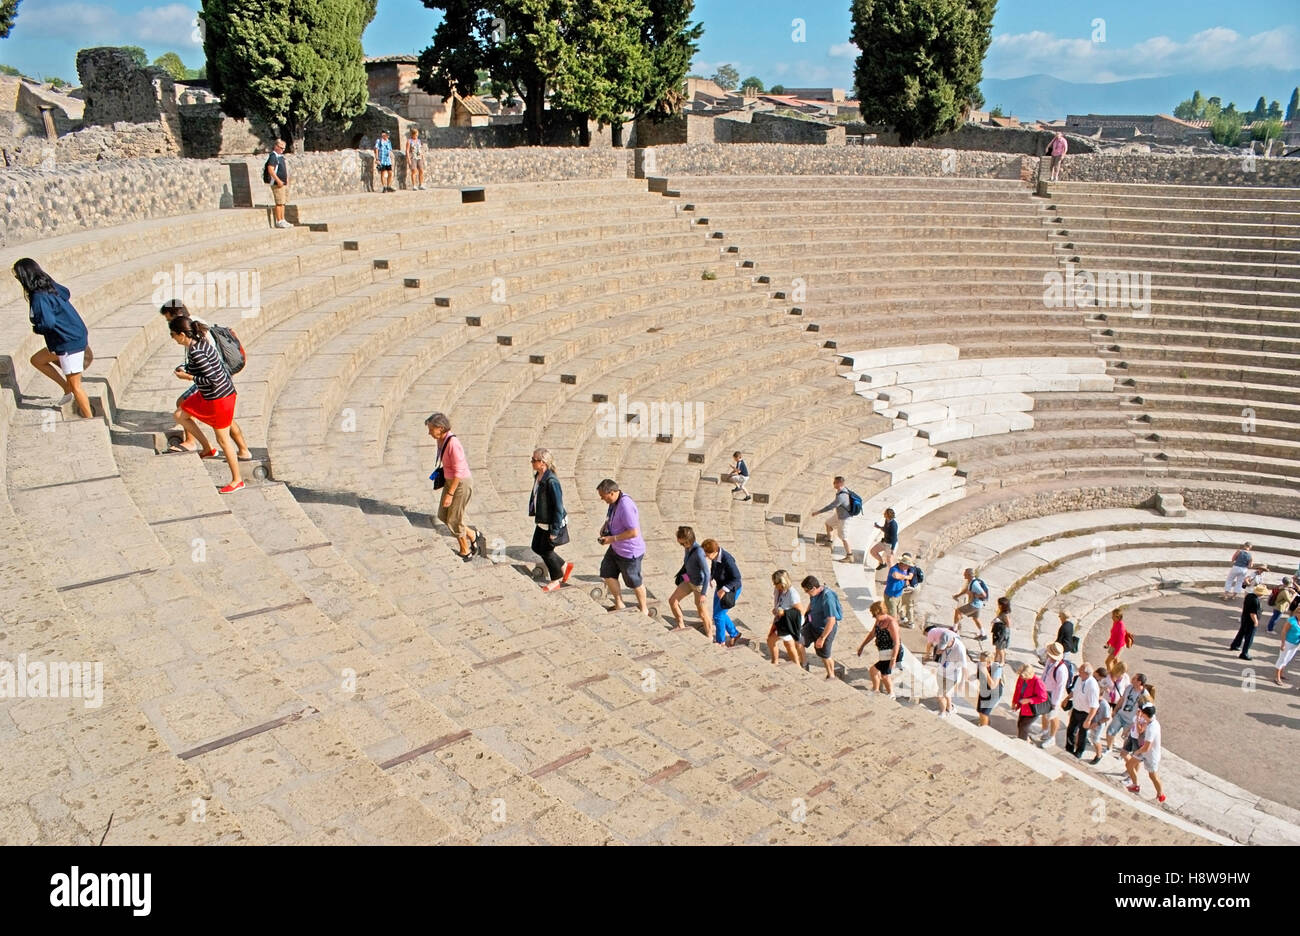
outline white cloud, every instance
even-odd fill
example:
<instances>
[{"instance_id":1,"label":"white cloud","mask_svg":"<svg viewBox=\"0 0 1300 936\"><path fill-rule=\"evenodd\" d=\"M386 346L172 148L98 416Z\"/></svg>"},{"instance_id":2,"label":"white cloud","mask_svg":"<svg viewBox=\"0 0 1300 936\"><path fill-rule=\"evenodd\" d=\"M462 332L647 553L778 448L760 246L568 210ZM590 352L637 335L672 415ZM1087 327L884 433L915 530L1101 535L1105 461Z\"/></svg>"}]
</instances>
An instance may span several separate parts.
<instances>
[{"instance_id":1,"label":"white cloud","mask_svg":"<svg viewBox=\"0 0 1300 936\"><path fill-rule=\"evenodd\" d=\"M137 9L126 15L103 3L44 3L39 0L27 0L20 9L20 34L29 38L73 40L83 45L144 44L169 47L183 54L194 48L193 34L197 8L180 3L174 3Z\"/></svg>"},{"instance_id":2,"label":"white cloud","mask_svg":"<svg viewBox=\"0 0 1300 936\"><path fill-rule=\"evenodd\" d=\"M856 60L860 53L859 49L851 40L846 42L834 44L830 46L827 54L833 58L843 58Z\"/></svg>"},{"instance_id":3,"label":"white cloud","mask_svg":"<svg viewBox=\"0 0 1300 936\"><path fill-rule=\"evenodd\" d=\"M1247 67L1291 69L1300 58L1300 32L1287 25L1246 37L1224 26L1206 29L1180 42L1165 36L1155 36L1124 48L1109 42L1093 42L1088 38L1063 38L1039 31L993 37L983 74L988 78L1013 78L1042 73L1072 82L1101 82L1165 76L1190 71L1213 71Z\"/></svg>"}]
</instances>

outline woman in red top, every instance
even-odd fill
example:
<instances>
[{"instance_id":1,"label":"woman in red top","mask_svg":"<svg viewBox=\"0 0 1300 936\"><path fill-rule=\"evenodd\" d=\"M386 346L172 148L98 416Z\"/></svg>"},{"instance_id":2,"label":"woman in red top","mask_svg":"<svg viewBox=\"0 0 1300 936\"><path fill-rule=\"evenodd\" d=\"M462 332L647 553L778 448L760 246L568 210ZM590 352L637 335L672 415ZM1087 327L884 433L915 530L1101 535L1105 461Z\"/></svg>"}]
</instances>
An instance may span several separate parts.
<instances>
[{"instance_id":1,"label":"woman in red top","mask_svg":"<svg viewBox=\"0 0 1300 936\"><path fill-rule=\"evenodd\" d=\"M1029 741L1028 730L1036 716L1035 706L1048 701L1048 691L1032 664L1022 663L1017 670L1018 677L1013 694L1011 708L1018 713L1017 726L1017 735L1020 740Z\"/></svg>"},{"instance_id":2,"label":"woman in red top","mask_svg":"<svg viewBox=\"0 0 1300 936\"><path fill-rule=\"evenodd\" d=\"M1128 634L1122 618L1124 607L1117 607L1111 611L1112 623L1109 637L1105 644L1107 649L1106 666L1109 667L1112 662L1118 658L1122 650L1127 646Z\"/></svg>"}]
</instances>

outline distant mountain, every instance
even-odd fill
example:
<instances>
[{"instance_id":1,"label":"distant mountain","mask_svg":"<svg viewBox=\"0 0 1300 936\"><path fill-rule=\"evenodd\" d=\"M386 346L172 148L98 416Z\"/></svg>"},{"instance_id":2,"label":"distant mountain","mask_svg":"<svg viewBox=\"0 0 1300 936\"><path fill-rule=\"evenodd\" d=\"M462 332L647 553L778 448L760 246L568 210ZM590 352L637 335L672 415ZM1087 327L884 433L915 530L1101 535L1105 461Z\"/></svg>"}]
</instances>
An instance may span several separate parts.
<instances>
[{"instance_id":1,"label":"distant mountain","mask_svg":"<svg viewBox=\"0 0 1300 936\"><path fill-rule=\"evenodd\" d=\"M1249 111L1262 94L1268 102L1278 100L1285 111L1292 89L1300 85L1300 71L1260 68L1226 72L1190 74L1106 83L1070 83L1045 74L1013 79L986 79L981 84L987 110L1000 105L1004 113L1026 119L1062 119L1068 114L1140 114L1171 113L1177 104L1199 89L1207 97L1220 96L1225 106L1234 101L1240 111Z\"/></svg>"}]
</instances>

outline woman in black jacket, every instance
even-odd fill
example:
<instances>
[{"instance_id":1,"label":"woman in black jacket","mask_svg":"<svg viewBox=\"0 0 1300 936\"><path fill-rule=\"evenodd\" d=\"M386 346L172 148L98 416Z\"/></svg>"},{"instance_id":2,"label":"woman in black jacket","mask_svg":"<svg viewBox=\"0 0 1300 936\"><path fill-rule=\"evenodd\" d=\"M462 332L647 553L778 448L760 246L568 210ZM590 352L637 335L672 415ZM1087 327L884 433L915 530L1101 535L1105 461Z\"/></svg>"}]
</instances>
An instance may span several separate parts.
<instances>
[{"instance_id":1,"label":"woman in black jacket","mask_svg":"<svg viewBox=\"0 0 1300 936\"><path fill-rule=\"evenodd\" d=\"M550 582L542 587L544 591L551 592L568 582L574 568L572 563L565 563L555 551L555 547L570 542L561 486L555 474L553 457L548 449L540 448L532 453L532 465L535 475L534 485L529 503L529 516L534 518L536 523L530 548L541 558L549 573Z\"/></svg>"}]
</instances>

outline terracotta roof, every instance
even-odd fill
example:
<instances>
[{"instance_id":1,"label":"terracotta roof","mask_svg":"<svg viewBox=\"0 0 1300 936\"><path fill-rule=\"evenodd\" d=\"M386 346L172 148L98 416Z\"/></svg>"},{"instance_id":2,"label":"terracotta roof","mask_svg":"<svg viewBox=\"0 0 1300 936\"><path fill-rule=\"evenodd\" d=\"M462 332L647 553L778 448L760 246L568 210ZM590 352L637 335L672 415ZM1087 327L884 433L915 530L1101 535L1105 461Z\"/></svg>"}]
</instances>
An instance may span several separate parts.
<instances>
[{"instance_id":1,"label":"terracotta roof","mask_svg":"<svg viewBox=\"0 0 1300 936\"><path fill-rule=\"evenodd\" d=\"M469 95L463 96L457 93L453 92L453 99L459 101L469 114L473 116L491 116L491 111L483 101L478 97L474 95Z\"/></svg>"}]
</instances>

